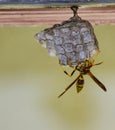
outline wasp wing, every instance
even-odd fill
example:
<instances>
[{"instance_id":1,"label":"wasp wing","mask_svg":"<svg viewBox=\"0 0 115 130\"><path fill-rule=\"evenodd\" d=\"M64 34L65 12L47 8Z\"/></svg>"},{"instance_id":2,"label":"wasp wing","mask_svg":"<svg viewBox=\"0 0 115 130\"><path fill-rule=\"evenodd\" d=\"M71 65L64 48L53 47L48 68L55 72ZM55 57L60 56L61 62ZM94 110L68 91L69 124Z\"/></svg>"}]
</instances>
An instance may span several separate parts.
<instances>
[{"instance_id":1,"label":"wasp wing","mask_svg":"<svg viewBox=\"0 0 115 130\"><path fill-rule=\"evenodd\" d=\"M69 86L65 89L66 90L62 92L58 97L59 98L70 88L71 88L74 83L78 80L81 75L79 75Z\"/></svg>"},{"instance_id":2,"label":"wasp wing","mask_svg":"<svg viewBox=\"0 0 115 130\"><path fill-rule=\"evenodd\" d=\"M107 91L107 90L103 83L101 83L90 71L88 74L99 86L101 88L105 91Z\"/></svg>"}]
</instances>

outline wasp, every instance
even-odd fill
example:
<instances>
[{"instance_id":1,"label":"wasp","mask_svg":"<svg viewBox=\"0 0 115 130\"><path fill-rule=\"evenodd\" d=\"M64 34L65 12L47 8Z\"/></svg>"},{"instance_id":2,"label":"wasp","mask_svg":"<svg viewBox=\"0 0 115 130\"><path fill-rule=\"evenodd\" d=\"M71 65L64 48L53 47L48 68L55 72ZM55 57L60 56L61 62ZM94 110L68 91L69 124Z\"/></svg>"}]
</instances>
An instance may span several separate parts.
<instances>
[{"instance_id":1,"label":"wasp","mask_svg":"<svg viewBox=\"0 0 115 130\"><path fill-rule=\"evenodd\" d=\"M71 77L75 72L77 69L80 73L79 76L65 89L66 90L62 92L58 97L59 98L65 93L66 93L68 89L70 89L76 82L76 88L78 93L83 89L84 85L84 77L82 76L87 75L88 75L93 79L95 83L97 83L98 86L105 91L107 91L107 90L103 83L102 83L94 76L90 70L90 68L96 65L100 65L102 62L96 64L95 65L93 60L93 62L89 60L85 60L85 61L78 64L74 69L70 75L66 72L68 71L63 70L65 74Z\"/></svg>"}]
</instances>

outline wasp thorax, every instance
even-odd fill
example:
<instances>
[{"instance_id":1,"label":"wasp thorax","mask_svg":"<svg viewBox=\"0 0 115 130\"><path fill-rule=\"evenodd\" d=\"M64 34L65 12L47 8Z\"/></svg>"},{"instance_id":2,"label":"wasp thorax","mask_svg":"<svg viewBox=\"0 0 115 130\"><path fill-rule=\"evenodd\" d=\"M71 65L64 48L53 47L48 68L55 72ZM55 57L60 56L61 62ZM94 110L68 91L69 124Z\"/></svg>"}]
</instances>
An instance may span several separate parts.
<instances>
[{"instance_id":1,"label":"wasp thorax","mask_svg":"<svg viewBox=\"0 0 115 130\"><path fill-rule=\"evenodd\" d=\"M92 26L88 21L84 20L82 20L79 16L74 14L74 16L68 20L63 22L61 23L63 24L54 25L53 27L46 29L41 32L37 34L36 34L35 38L41 43L41 45L47 49L49 54L52 56L57 56L61 65L68 66L77 66L78 64L79 63L84 62L87 60L92 60L99 50L98 45L98 43L96 37L94 33L94 30ZM75 14L75 9L74 12Z\"/></svg>"}]
</instances>

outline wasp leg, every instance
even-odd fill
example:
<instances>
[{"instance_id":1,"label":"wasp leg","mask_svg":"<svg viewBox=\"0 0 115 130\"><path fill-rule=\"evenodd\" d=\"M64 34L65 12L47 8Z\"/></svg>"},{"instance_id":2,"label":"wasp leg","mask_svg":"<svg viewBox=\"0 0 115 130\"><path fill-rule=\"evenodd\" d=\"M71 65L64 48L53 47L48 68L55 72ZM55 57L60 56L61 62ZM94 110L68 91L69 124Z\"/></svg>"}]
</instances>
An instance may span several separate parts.
<instances>
[{"instance_id":1,"label":"wasp leg","mask_svg":"<svg viewBox=\"0 0 115 130\"><path fill-rule=\"evenodd\" d=\"M58 97L59 98L70 88L71 88L74 83L78 80L81 75L79 75L69 86L65 89L66 90L62 92Z\"/></svg>"},{"instance_id":2,"label":"wasp leg","mask_svg":"<svg viewBox=\"0 0 115 130\"><path fill-rule=\"evenodd\" d=\"M80 74L80 76L76 83L76 85L77 93L78 93L83 89L84 83L84 79L82 74Z\"/></svg>"},{"instance_id":3,"label":"wasp leg","mask_svg":"<svg viewBox=\"0 0 115 130\"><path fill-rule=\"evenodd\" d=\"M70 75L65 69L63 69L65 68L61 66L63 72L70 77L73 76L73 75L77 69L75 67L74 69L71 73Z\"/></svg>"},{"instance_id":4,"label":"wasp leg","mask_svg":"<svg viewBox=\"0 0 115 130\"><path fill-rule=\"evenodd\" d=\"M104 83L101 83L90 71L88 74L99 86L101 88L105 91L107 91L106 87L102 84Z\"/></svg>"}]
</instances>

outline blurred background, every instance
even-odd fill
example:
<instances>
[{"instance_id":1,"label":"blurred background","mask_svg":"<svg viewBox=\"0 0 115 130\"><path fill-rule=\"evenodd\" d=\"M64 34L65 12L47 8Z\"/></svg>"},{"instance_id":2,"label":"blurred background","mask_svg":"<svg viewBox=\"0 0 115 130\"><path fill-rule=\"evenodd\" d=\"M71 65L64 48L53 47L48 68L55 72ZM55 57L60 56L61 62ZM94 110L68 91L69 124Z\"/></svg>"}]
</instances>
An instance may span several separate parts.
<instances>
[{"instance_id":1,"label":"blurred background","mask_svg":"<svg viewBox=\"0 0 115 130\"><path fill-rule=\"evenodd\" d=\"M48 26L32 27L0 27L0 130L65 130L77 130L75 129L84 130L109 130L107 129L114 130L115 128L115 42L115 26L110 25L106 26L94 26L95 31L99 44L101 52L98 56L95 62L97 63L104 60L104 63L91 69L92 73L106 86L108 92L104 92L88 76L85 76L85 84L84 89L77 95L75 85L64 95L59 99L57 97L65 88L69 84L78 76L77 71L72 78L66 76L62 71L59 64L57 57L53 58L49 56L46 49L42 48L40 44L35 41L34 35Z\"/></svg>"}]
</instances>

